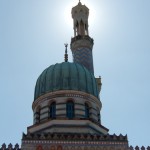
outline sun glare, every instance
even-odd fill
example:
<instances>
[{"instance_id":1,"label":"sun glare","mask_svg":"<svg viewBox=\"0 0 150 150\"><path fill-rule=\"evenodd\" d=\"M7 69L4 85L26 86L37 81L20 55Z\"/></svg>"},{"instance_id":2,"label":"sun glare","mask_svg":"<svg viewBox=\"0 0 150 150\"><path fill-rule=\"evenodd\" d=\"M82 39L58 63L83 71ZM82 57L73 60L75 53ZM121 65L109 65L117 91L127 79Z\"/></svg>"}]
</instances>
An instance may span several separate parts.
<instances>
[{"instance_id":1,"label":"sun glare","mask_svg":"<svg viewBox=\"0 0 150 150\"><path fill-rule=\"evenodd\" d=\"M74 2L69 2L69 4L67 4L64 10L64 16L66 25L73 27L73 20L71 15L71 11L72 7L73 7L78 4Z\"/></svg>"}]
</instances>

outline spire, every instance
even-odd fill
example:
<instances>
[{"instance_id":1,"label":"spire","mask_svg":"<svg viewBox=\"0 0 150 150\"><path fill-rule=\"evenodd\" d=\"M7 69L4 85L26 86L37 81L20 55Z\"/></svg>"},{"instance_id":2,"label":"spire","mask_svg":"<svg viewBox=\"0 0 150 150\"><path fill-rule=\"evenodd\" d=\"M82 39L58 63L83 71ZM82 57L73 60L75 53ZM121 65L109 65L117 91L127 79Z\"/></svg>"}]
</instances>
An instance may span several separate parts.
<instances>
[{"instance_id":1,"label":"spire","mask_svg":"<svg viewBox=\"0 0 150 150\"><path fill-rule=\"evenodd\" d=\"M66 49L65 50L64 61L67 62L68 62L68 55L67 50L68 44L66 43L64 44Z\"/></svg>"}]
</instances>

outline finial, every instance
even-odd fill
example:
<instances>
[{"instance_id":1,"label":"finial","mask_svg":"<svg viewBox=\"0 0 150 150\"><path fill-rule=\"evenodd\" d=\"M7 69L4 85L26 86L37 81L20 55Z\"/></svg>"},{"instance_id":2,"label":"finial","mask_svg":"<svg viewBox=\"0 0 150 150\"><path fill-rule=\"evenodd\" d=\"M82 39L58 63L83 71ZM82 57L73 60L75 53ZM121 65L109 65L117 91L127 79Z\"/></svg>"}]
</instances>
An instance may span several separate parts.
<instances>
[{"instance_id":1,"label":"finial","mask_svg":"<svg viewBox=\"0 0 150 150\"><path fill-rule=\"evenodd\" d=\"M64 44L66 49L65 48L65 52L64 59L65 57L65 62L68 62L68 57L67 50L68 44L66 43Z\"/></svg>"}]
</instances>

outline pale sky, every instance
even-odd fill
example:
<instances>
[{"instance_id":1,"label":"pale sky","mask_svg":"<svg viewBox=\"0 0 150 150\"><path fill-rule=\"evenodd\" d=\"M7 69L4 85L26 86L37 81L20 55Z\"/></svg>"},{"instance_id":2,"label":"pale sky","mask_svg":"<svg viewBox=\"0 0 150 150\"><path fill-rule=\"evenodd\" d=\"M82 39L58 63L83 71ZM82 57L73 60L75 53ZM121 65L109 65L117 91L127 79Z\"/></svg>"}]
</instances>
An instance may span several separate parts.
<instances>
[{"instance_id":1,"label":"pale sky","mask_svg":"<svg viewBox=\"0 0 150 150\"><path fill-rule=\"evenodd\" d=\"M101 102L103 106L101 112L102 125L108 128L110 134L118 134L128 135L129 145L133 145L146 146L150 145L150 0L80 0L90 9L89 30L90 35L94 40L93 54L95 74L96 77L101 76L102 80ZM17 0L0 0L0 81L1 85L0 92L0 146L4 143L21 143L22 133L27 131L27 127L33 124L33 119L32 106L35 84L38 77L45 68L53 64L62 62L64 59L64 52L65 50L64 43L68 42L70 44L71 37L73 36L73 27L71 17L71 8L77 4L77 0ZM69 61L72 61L71 51L69 49Z\"/></svg>"}]
</instances>

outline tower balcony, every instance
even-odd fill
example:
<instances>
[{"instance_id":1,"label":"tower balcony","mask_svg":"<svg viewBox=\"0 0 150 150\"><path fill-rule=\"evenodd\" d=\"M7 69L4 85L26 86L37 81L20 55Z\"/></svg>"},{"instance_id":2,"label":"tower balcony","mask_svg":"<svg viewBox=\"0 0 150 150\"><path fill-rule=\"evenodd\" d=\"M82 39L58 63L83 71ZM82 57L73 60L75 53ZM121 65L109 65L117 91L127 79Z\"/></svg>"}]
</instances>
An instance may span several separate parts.
<instances>
[{"instance_id":1,"label":"tower balcony","mask_svg":"<svg viewBox=\"0 0 150 150\"><path fill-rule=\"evenodd\" d=\"M78 35L72 38L71 39L71 44L78 40L83 40L81 39L88 40L93 46L94 42L93 38L91 38L91 37L87 35L81 36L82 35Z\"/></svg>"}]
</instances>

